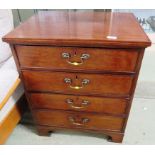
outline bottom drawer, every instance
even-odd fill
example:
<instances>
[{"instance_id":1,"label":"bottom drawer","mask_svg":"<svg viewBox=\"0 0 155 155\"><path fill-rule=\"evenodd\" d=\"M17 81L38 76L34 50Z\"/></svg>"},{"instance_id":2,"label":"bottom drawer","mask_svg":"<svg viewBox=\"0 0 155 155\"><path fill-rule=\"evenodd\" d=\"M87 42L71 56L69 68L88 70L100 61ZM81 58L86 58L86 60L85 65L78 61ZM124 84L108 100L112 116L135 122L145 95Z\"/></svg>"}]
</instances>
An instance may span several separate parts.
<instances>
[{"instance_id":1,"label":"bottom drawer","mask_svg":"<svg viewBox=\"0 0 155 155\"><path fill-rule=\"evenodd\" d=\"M60 127L73 128L82 128L96 130L108 130L121 131L124 119L119 117L105 116L106 115L96 114L85 113L75 112L66 111L56 110L35 110L34 113L35 120L38 125L56 126Z\"/></svg>"}]
</instances>

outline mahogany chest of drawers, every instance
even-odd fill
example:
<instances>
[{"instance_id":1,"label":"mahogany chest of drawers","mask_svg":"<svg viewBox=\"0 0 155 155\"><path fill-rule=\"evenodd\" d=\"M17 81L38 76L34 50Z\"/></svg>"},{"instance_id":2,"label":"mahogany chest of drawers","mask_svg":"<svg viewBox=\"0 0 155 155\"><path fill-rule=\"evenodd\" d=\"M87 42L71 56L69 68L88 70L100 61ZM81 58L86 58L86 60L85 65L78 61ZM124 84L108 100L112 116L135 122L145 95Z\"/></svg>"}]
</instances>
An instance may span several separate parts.
<instances>
[{"instance_id":1,"label":"mahogany chest of drawers","mask_svg":"<svg viewBox=\"0 0 155 155\"><path fill-rule=\"evenodd\" d=\"M140 26L133 14L127 13L123 13L83 12L61 12L53 11L51 12L41 12L31 18L3 37L3 41L7 42L10 44L20 76L24 84L26 96L37 128L40 135L46 135L51 131L59 129L72 129L84 131L97 132L102 133L110 137L113 142L122 142L131 105L145 48L152 44Z\"/></svg>"}]
</instances>

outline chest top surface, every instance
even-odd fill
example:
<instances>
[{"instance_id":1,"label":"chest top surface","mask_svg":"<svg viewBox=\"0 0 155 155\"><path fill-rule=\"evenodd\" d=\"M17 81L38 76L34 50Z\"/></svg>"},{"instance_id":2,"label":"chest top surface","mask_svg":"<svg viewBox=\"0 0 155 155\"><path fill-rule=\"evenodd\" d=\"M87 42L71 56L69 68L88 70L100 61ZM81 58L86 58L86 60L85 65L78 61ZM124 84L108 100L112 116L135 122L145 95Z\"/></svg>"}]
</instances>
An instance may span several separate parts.
<instances>
[{"instance_id":1,"label":"chest top surface","mask_svg":"<svg viewBox=\"0 0 155 155\"><path fill-rule=\"evenodd\" d=\"M119 13L93 12L89 11L85 12L81 12L77 11L78 12L67 11L69 12L61 11L43 11L33 16L25 22L21 24L11 32L6 35L2 40L14 44L24 44L41 45L39 44L70 46L91 46L102 47L106 46L115 47L119 46L136 47L147 47L151 44L149 39L137 21L133 14L129 13Z\"/></svg>"}]
</instances>

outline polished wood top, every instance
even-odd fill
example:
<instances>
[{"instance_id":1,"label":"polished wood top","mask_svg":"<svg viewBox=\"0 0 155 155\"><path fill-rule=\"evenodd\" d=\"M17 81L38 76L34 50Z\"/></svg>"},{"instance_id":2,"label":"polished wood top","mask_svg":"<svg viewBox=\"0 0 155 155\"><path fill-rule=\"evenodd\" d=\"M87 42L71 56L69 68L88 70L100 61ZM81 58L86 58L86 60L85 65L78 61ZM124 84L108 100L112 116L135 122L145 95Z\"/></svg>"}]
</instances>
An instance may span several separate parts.
<instances>
[{"instance_id":1,"label":"polished wood top","mask_svg":"<svg viewBox=\"0 0 155 155\"><path fill-rule=\"evenodd\" d=\"M113 47L148 47L151 43L147 36L137 21L133 14L129 13L116 13L94 12L90 11L84 12L76 11L78 12L67 11L69 12L61 11L43 11L33 16L25 22L20 25L11 32L4 37L3 36L3 41L15 44L32 44L39 45L37 44L64 46L81 46L104 47L108 46Z\"/></svg>"}]
</instances>

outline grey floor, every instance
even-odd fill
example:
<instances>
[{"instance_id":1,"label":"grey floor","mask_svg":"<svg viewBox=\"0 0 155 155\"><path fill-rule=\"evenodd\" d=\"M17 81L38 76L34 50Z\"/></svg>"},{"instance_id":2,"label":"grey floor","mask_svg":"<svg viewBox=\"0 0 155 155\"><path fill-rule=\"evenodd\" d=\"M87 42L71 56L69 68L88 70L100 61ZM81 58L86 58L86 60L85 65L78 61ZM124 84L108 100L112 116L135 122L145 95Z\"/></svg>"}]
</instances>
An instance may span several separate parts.
<instances>
[{"instance_id":1,"label":"grey floor","mask_svg":"<svg viewBox=\"0 0 155 155\"><path fill-rule=\"evenodd\" d=\"M139 81L137 88L135 96L131 110L129 119L126 130L125 136L122 144L155 144L155 108L154 103L155 105L155 87L154 83L146 83L146 85L144 81L142 85ZM61 131L55 132L50 135L50 137L46 137L38 136L35 129L34 125L29 125L25 123L26 124L19 124L15 129L10 137L6 143L7 144L15 144L13 145L20 144L27 144L31 145L36 144L40 144L44 145L49 144L61 145L66 144L79 144L83 145L92 144L96 145L109 144L113 145L114 143L109 142L106 140L104 135L98 134L66 131Z\"/></svg>"}]
</instances>

